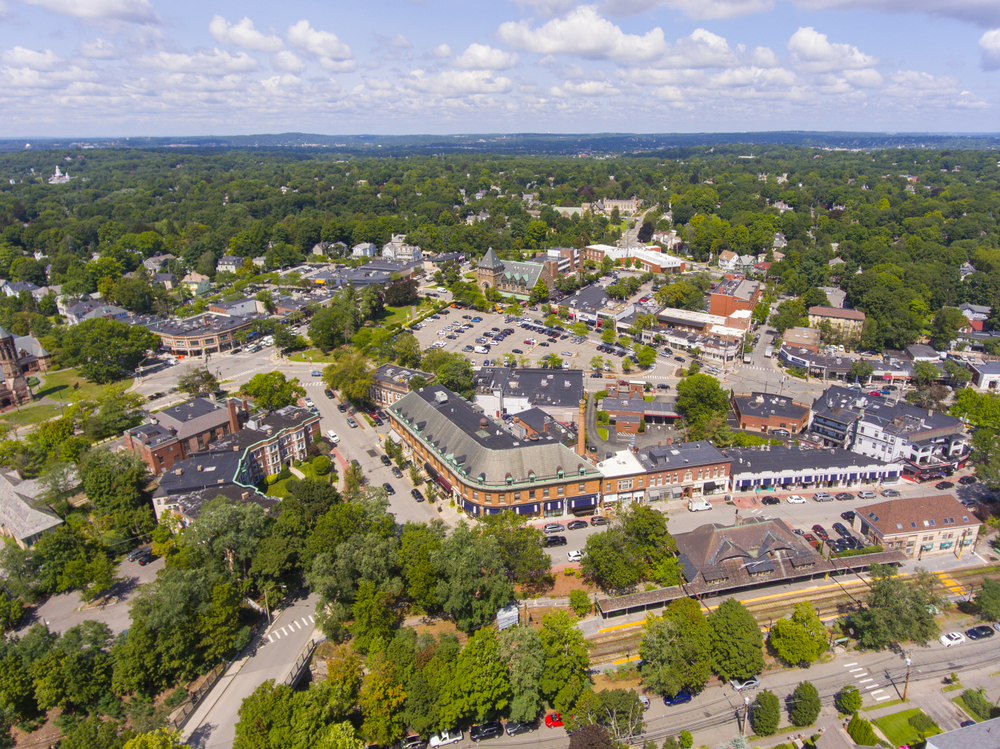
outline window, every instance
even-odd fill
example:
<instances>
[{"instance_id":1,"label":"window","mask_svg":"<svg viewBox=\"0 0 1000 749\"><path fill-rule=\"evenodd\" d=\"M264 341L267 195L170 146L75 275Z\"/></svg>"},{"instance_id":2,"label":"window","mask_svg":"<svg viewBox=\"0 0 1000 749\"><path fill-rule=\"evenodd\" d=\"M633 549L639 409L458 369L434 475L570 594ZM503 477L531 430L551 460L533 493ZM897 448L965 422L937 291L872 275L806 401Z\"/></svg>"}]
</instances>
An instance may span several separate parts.
<instances>
[{"instance_id":1,"label":"window","mask_svg":"<svg viewBox=\"0 0 1000 749\"><path fill-rule=\"evenodd\" d=\"M489 493L485 493L484 496L484 500L487 504L492 502L492 495Z\"/></svg>"},{"instance_id":2,"label":"window","mask_svg":"<svg viewBox=\"0 0 1000 749\"><path fill-rule=\"evenodd\" d=\"M520 491L516 491L513 496L514 502L519 502L521 499L521 493Z\"/></svg>"},{"instance_id":3,"label":"window","mask_svg":"<svg viewBox=\"0 0 1000 749\"><path fill-rule=\"evenodd\" d=\"M478 495L478 491L472 491L473 499L476 501L478 501L479 497Z\"/></svg>"},{"instance_id":4,"label":"window","mask_svg":"<svg viewBox=\"0 0 1000 749\"><path fill-rule=\"evenodd\" d=\"M534 500L536 497L536 491L533 489L528 492L529 496L529 500Z\"/></svg>"},{"instance_id":5,"label":"window","mask_svg":"<svg viewBox=\"0 0 1000 749\"><path fill-rule=\"evenodd\" d=\"M611 482L607 482L605 491L609 493L611 493L612 489L611 488Z\"/></svg>"},{"instance_id":6,"label":"window","mask_svg":"<svg viewBox=\"0 0 1000 749\"><path fill-rule=\"evenodd\" d=\"M578 493L582 494L586 492L586 484L581 482L578 486Z\"/></svg>"},{"instance_id":7,"label":"window","mask_svg":"<svg viewBox=\"0 0 1000 749\"><path fill-rule=\"evenodd\" d=\"M544 487L546 488L543 488L543 498L548 498L550 495L550 490L548 487Z\"/></svg>"},{"instance_id":8,"label":"window","mask_svg":"<svg viewBox=\"0 0 1000 749\"><path fill-rule=\"evenodd\" d=\"M557 496L561 497L565 495L565 488L562 484L557 487Z\"/></svg>"},{"instance_id":9,"label":"window","mask_svg":"<svg viewBox=\"0 0 1000 749\"><path fill-rule=\"evenodd\" d=\"M633 483L632 479L620 479L617 483L617 488L619 492L628 490L632 490Z\"/></svg>"}]
</instances>

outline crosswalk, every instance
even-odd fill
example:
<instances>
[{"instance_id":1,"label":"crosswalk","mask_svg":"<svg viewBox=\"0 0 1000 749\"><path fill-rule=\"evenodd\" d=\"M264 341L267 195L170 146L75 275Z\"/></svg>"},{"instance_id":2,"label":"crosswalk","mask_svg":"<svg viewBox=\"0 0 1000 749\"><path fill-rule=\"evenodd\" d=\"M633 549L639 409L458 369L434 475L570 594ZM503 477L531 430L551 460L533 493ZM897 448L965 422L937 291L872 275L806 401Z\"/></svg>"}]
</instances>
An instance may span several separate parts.
<instances>
[{"instance_id":1,"label":"crosswalk","mask_svg":"<svg viewBox=\"0 0 1000 749\"><path fill-rule=\"evenodd\" d=\"M968 592L964 587L943 571L938 571L934 573L948 592L954 595L961 596L965 596Z\"/></svg>"},{"instance_id":2,"label":"crosswalk","mask_svg":"<svg viewBox=\"0 0 1000 749\"><path fill-rule=\"evenodd\" d=\"M859 690L864 690L873 698L876 703L887 700L892 699L892 694L886 694L884 689L871 677L864 667L859 667L857 662L851 662L843 665L848 670L852 677L856 679Z\"/></svg>"},{"instance_id":3,"label":"crosswalk","mask_svg":"<svg viewBox=\"0 0 1000 749\"><path fill-rule=\"evenodd\" d=\"M234 375L229 376L227 379L237 380L243 377L249 376L266 369L270 371L271 367L268 365L262 365L244 371Z\"/></svg>"},{"instance_id":4,"label":"crosswalk","mask_svg":"<svg viewBox=\"0 0 1000 749\"><path fill-rule=\"evenodd\" d=\"M300 620L293 620L291 623L273 631L267 635L268 642L274 642L299 630L311 628L314 624L314 616L310 615Z\"/></svg>"},{"instance_id":5,"label":"crosswalk","mask_svg":"<svg viewBox=\"0 0 1000 749\"><path fill-rule=\"evenodd\" d=\"M326 384L321 380L317 381L300 382L301 386L309 388L314 387L321 387L325 388Z\"/></svg>"}]
</instances>

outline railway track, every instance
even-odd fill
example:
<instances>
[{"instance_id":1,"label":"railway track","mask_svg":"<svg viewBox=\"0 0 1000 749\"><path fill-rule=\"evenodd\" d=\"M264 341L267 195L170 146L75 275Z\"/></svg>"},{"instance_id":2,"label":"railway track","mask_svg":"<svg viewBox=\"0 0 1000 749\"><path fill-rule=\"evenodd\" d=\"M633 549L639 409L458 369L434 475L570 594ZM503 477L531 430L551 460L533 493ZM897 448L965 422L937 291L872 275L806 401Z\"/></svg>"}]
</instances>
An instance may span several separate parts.
<instances>
[{"instance_id":1,"label":"railway track","mask_svg":"<svg viewBox=\"0 0 1000 749\"><path fill-rule=\"evenodd\" d=\"M859 609L868 594L868 583L859 577L833 577L812 588L748 598L741 601L765 631L778 619L790 615L798 603L809 602L813 604L821 620L828 622ZM639 622L636 626L602 633L588 639L592 664L596 666L606 665L630 658L637 659L643 631ZM966 600L977 590L986 577L1000 577L1000 566L990 565L934 574L937 581L935 592L946 600ZM708 599L701 602L713 610L717 604Z\"/></svg>"}]
</instances>

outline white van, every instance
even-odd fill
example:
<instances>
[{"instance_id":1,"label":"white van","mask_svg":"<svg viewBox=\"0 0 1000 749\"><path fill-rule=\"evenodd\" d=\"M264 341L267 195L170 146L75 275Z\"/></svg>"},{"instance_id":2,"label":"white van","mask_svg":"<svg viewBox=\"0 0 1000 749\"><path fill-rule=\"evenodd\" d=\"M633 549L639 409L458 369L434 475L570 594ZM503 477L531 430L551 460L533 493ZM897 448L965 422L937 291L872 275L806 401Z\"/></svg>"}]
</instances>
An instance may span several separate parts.
<instances>
[{"instance_id":1,"label":"white van","mask_svg":"<svg viewBox=\"0 0 1000 749\"><path fill-rule=\"evenodd\" d=\"M712 510L712 504L706 500L702 499L689 499L688 508L690 512L707 511Z\"/></svg>"},{"instance_id":2,"label":"white van","mask_svg":"<svg viewBox=\"0 0 1000 749\"><path fill-rule=\"evenodd\" d=\"M485 345L478 345L474 347L474 352L478 354L488 354L490 351L490 347Z\"/></svg>"}]
</instances>

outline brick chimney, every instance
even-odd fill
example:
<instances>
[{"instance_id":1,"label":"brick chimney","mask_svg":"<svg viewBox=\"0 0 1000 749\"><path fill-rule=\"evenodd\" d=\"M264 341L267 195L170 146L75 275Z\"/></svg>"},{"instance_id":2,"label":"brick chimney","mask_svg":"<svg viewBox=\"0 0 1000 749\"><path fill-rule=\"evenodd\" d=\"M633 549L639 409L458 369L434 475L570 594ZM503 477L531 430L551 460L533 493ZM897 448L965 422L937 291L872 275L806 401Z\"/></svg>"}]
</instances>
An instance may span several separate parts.
<instances>
[{"instance_id":1,"label":"brick chimney","mask_svg":"<svg viewBox=\"0 0 1000 749\"><path fill-rule=\"evenodd\" d=\"M240 431L240 420L237 405L238 401L233 398L227 399L227 404L229 419L229 426L230 434L235 434Z\"/></svg>"},{"instance_id":2,"label":"brick chimney","mask_svg":"<svg viewBox=\"0 0 1000 749\"><path fill-rule=\"evenodd\" d=\"M585 415L587 403L586 398L580 400L579 405L579 423L578 432L577 453L581 456L586 456L586 438Z\"/></svg>"}]
</instances>

